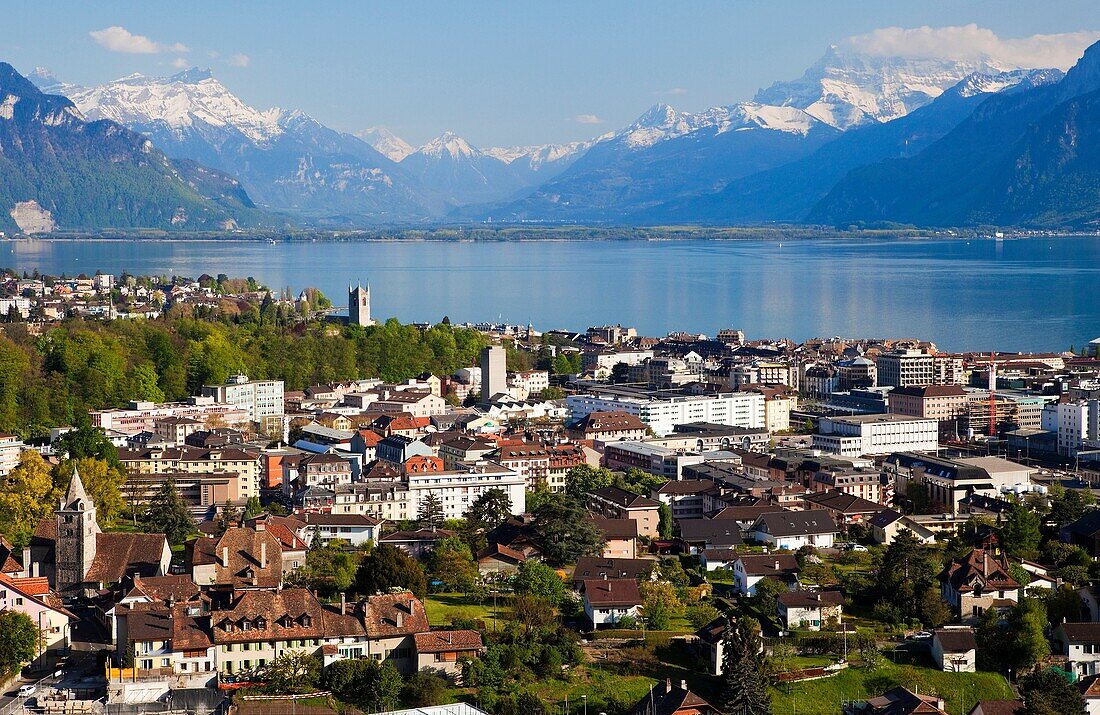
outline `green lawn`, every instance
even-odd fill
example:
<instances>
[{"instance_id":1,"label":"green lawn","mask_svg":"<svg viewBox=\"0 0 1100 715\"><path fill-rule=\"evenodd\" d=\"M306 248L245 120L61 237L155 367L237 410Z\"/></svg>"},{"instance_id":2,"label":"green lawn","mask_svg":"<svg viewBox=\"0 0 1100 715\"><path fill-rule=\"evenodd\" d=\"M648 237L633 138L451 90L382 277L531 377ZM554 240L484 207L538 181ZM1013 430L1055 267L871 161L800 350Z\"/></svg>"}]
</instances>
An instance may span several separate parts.
<instances>
[{"instance_id":1,"label":"green lawn","mask_svg":"<svg viewBox=\"0 0 1100 715\"><path fill-rule=\"evenodd\" d=\"M860 700L875 696L897 685L901 685L924 694L936 694L945 698L947 711L952 715L965 715L979 699L1011 699L1013 695L1005 679L997 673L946 673L929 668L917 666L896 665L888 661L873 670L854 668L846 670L833 677L791 684L789 693L786 685L772 691L772 711L779 714L812 715L835 715L844 700Z\"/></svg>"},{"instance_id":2,"label":"green lawn","mask_svg":"<svg viewBox=\"0 0 1100 715\"><path fill-rule=\"evenodd\" d=\"M507 596L498 597L495 608L491 598L482 604L474 603L463 594L451 593L433 593L423 599L430 625L436 626L451 625L455 619L468 619L483 620L487 629L492 629L500 625L507 613L509 601Z\"/></svg>"}]
</instances>

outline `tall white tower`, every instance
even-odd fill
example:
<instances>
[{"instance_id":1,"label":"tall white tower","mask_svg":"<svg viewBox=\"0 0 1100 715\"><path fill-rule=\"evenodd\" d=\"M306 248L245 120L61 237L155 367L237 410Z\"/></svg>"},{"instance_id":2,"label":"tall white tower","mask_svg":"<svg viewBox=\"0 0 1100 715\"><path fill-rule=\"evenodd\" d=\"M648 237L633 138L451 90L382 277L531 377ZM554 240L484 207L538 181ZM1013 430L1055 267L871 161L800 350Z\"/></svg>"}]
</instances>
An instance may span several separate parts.
<instances>
[{"instance_id":1,"label":"tall white tower","mask_svg":"<svg viewBox=\"0 0 1100 715\"><path fill-rule=\"evenodd\" d=\"M348 303L349 315L349 324L368 326L374 324L371 318L370 301L370 289L369 284L364 288L360 283L353 288L349 285Z\"/></svg>"}]
</instances>

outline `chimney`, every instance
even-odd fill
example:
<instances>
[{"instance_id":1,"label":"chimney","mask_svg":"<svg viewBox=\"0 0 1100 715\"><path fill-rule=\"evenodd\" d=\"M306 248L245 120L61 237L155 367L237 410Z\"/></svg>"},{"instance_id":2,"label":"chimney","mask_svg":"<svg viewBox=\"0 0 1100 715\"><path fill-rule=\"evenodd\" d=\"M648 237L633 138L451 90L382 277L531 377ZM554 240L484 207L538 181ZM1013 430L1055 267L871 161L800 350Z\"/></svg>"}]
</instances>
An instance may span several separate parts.
<instances>
[{"instance_id":1,"label":"chimney","mask_svg":"<svg viewBox=\"0 0 1100 715\"><path fill-rule=\"evenodd\" d=\"M22 563L24 575L29 576L36 576L37 574L32 574L32 568L31 551L29 547L25 547L22 551Z\"/></svg>"},{"instance_id":2,"label":"chimney","mask_svg":"<svg viewBox=\"0 0 1100 715\"><path fill-rule=\"evenodd\" d=\"M229 551L227 546L222 546L222 564L223 568L229 568Z\"/></svg>"},{"instance_id":3,"label":"chimney","mask_svg":"<svg viewBox=\"0 0 1100 715\"><path fill-rule=\"evenodd\" d=\"M260 550L260 565L262 569L267 569L267 553L266 542L262 542Z\"/></svg>"},{"instance_id":4,"label":"chimney","mask_svg":"<svg viewBox=\"0 0 1100 715\"><path fill-rule=\"evenodd\" d=\"M340 614L345 616L346 604L346 594L343 592L341 592L340 599Z\"/></svg>"},{"instance_id":5,"label":"chimney","mask_svg":"<svg viewBox=\"0 0 1100 715\"><path fill-rule=\"evenodd\" d=\"M686 680L681 680L680 683L680 689L686 692L688 690Z\"/></svg>"},{"instance_id":6,"label":"chimney","mask_svg":"<svg viewBox=\"0 0 1100 715\"><path fill-rule=\"evenodd\" d=\"M666 678L665 691L667 693L671 693L672 689L671 680L670 678Z\"/></svg>"},{"instance_id":7,"label":"chimney","mask_svg":"<svg viewBox=\"0 0 1100 715\"><path fill-rule=\"evenodd\" d=\"M397 628L403 627L403 614L400 609L396 609L395 623Z\"/></svg>"},{"instance_id":8,"label":"chimney","mask_svg":"<svg viewBox=\"0 0 1100 715\"><path fill-rule=\"evenodd\" d=\"M777 572L780 568L780 562L777 558L774 563L774 568Z\"/></svg>"}]
</instances>

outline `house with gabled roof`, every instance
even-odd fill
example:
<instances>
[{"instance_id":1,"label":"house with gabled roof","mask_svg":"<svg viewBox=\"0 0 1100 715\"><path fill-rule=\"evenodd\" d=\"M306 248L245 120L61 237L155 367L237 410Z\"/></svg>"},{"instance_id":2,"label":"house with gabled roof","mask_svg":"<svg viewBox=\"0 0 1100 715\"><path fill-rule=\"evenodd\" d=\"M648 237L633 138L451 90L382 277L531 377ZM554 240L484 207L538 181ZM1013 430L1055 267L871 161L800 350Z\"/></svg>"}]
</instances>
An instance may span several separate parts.
<instances>
[{"instance_id":1,"label":"house with gabled roof","mask_svg":"<svg viewBox=\"0 0 1100 715\"><path fill-rule=\"evenodd\" d=\"M942 598L953 608L956 618L965 623L977 623L985 611L992 608L1005 612L1019 602L1021 585L1010 575L1008 558L998 549L974 549L966 555L953 559L939 575Z\"/></svg>"},{"instance_id":2,"label":"house with gabled roof","mask_svg":"<svg viewBox=\"0 0 1100 715\"><path fill-rule=\"evenodd\" d=\"M751 529L754 540L776 548L796 550L804 546L812 546L818 548L831 548L838 533L839 529L833 517L828 511L821 509L813 509L804 511L786 511L761 514Z\"/></svg>"},{"instance_id":3,"label":"house with gabled roof","mask_svg":"<svg viewBox=\"0 0 1100 715\"><path fill-rule=\"evenodd\" d=\"M688 689L686 681L682 679L678 685L672 683L671 679L666 679L665 683L654 686L645 697L635 705L631 715L720 715L721 711L709 703L700 696Z\"/></svg>"},{"instance_id":4,"label":"house with gabled roof","mask_svg":"<svg viewBox=\"0 0 1100 715\"><path fill-rule=\"evenodd\" d=\"M588 579L581 582L581 589L584 611L593 627L609 626L613 627L624 619L636 619L641 615L642 598L640 593L638 581L630 578L618 579Z\"/></svg>"},{"instance_id":5,"label":"house with gabled roof","mask_svg":"<svg viewBox=\"0 0 1100 715\"><path fill-rule=\"evenodd\" d=\"M751 596L756 595L756 586L761 580L768 578L781 582L791 591L798 589L798 575L800 571L797 559L794 554L745 554L738 557L733 566L734 588L739 594Z\"/></svg>"}]
</instances>

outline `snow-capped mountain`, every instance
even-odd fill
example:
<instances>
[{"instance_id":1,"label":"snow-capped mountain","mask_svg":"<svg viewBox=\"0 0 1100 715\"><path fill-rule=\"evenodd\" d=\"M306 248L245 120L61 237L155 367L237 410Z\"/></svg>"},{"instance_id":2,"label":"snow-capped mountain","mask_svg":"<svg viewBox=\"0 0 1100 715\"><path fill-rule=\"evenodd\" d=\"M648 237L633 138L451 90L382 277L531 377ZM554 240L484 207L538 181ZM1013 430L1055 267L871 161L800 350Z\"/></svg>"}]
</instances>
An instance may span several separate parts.
<instances>
[{"instance_id":1,"label":"snow-capped mountain","mask_svg":"<svg viewBox=\"0 0 1100 715\"><path fill-rule=\"evenodd\" d=\"M819 61L812 66L797 80L777 82L757 92L754 100L762 104L797 107L830 125L842 130L872 122L885 122L903 116L924 105L972 73L994 74L1019 68L988 59L969 61L942 59L873 56L832 45Z\"/></svg>"},{"instance_id":2,"label":"snow-capped mountain","mask_svg":"<svg viewBox=\"0 0 1100 715\"><path fill-rule=\"evenodd\" d=\"M543 172L544 177L551 171L561 171L598 141L608 138L613 135L609 133L591 140L566 143L511 147L506 148L498 147L483 149L483 153L492 156L518 168L524 167L532 172Z\"/></svg>"},{"instance_id":3,"label":"snow-capped mountain","mask_svg":"<svg viewBox=\"0 0 1100 715\"><path fill-rule=\"evenodd\" d=\"M247 105L214 78L209 70L194 68L166 78L147 77L137 73L97 87L70 89L68 95L89 119L109 119L125 125L138 125L152 121L161 123L182 138L189 132L201 128L232 128L257 145L266 143L283 132L279 120L281 113L277 108L261 111Z\"/></svg>"},{"instance_id":4,"label":"snow-capped mountain","mask_svg":"<svg viewBox=\"0 0 1100 715\"><path fill-rule=\"evenodd\" d=\"M426 189L439 195L449 204L453 206L495 201L508 197L528 185L526 178L508 163L480 150L453 132L447 131L421 146L402 160L399 166L407 171Z\"/></svg>"},{"instance_id":5,"label":"snow-capped mountain","mask_svg":"<svg viewBox=\"0 0 1100 715\"><path fill-rule=\"evenodd\" d=\"M192 69L164 78L133 75L93 88L67 86L67 94L88 119L110 119L149 136L156 146L172 157L192 160L227 172L239 178L256 202L266 207L348 222L392 221L428 217L440 209L440 200L428 195L393 162L356 137L334 131L298 110L260 109L248 105L212 76L210 70ZM38 79L59 84L44 71Z\"/></svg>"},{"instance_id":6,"label":"snow-capped mountain","mask_svg":"<svg viewBox=\"0 0 1100 715\"><path fill-rule=\"evenodd\" d=\"M399 137L395 135L387 129L379 126L369 128L355 132L354 135L367 143L386 157L395 162L399 162L415 151L415 148Z\"/></svg>"}]
</instances>

